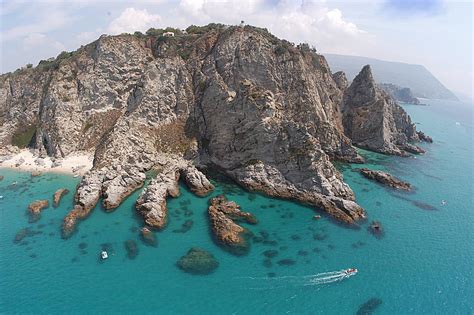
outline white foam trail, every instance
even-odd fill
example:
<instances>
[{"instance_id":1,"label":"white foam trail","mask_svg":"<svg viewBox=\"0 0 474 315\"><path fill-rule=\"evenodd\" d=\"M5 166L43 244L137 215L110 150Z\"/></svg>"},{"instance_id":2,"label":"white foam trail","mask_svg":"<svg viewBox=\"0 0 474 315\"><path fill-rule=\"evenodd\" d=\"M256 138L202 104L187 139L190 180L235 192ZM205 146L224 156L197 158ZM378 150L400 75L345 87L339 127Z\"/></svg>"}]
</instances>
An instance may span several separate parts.
<instances>
[{"instance_id":1,"label":"white foam trail","mask_svg":"<svg viewBox=\"0 0 474 315\"><path fill-rule=\"evenodd\" d=\"M327 272L310 275L300 276L291 276L269 277L239 277L239 279L245 279L256 280L257 284L262 284L266 283L272 285L269 287L250 287L250 289L259 290L263 290L279 288L290 286L313 286L327 284L341 281L350 277L355 274L349 274L344 270L339 270L341 271Z\"/></svg>"}]
</instances>

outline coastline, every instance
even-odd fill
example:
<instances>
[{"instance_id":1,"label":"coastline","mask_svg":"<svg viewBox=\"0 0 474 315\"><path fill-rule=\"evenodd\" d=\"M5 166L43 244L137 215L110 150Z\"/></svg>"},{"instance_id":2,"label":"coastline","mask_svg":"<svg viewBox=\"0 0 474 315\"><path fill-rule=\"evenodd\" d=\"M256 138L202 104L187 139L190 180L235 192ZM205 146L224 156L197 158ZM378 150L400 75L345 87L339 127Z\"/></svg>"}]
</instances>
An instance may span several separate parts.
<instances>
[{"instance_id":1,"label":"coastline","mask_svg":"<svg viewBox=\"0 0 474 315\"><path fill-rule=\"evenodd\" d=\"M71 154L64 158L59 159L55 159L48 156L43 158L38 156L33 150L25 149L21 149L13 153L2 154L2 159L0 162L0 169L10 169L29 172L50 173L57 173L78 176L82 176L93 167L93 152L76 152Z\"/></svg>"}]
</instances>

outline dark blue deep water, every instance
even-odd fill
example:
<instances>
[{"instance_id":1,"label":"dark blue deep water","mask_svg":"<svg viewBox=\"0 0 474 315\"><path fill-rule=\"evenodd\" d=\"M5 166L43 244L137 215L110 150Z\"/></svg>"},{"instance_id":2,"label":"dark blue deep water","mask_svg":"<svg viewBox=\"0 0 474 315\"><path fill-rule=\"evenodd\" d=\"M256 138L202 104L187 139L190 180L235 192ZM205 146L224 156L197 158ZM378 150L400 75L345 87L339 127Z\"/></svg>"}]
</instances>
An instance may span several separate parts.
<instances>
[{"instance_id":1,"label":"dark blue deep water","mask_svg":"<svg viewBox=\"0 0 474 315\"><path fill-rule=\"evenodd\" d=\"M378 314L472 314L474 310L473 257L474 224L473 193L473 121L471 104L429 101L429 106L404 106L420 129L433 137L436 142L424 145L428 153L416 158L398 158L363 152L368 158L367 167L384 169L416 186L415 193L403 193L386 189L363 178L348 165L338 165L343 171L345 179L355 191L358 201L367 211L369 219L359 230L343 228L324 217L320 220L312 220L315 210L298 204L248 193L229 183L216 181L217 190L214 194L223 193L257 216L259 224L247 227L256 235L267 234L267 243L252 243L250 253L243 257L235 257L216 246L212 240L206 215L207 198L196 198L183 187L181 197L169 201L170 216L169 225L163 232L157 233L159 244L157 248L145 246L139 239L137 229L142 225L133 208L138 191L112 213L105 213L99 206L79 227L78 233L68 240L60 239L61 220L71 208L73 194L66 195L59 208L47 208L38 222L29 224L25 212L28 204L35 199L50 198L56 189L65 187L73 191L78 180L64 175L48 174L32 179L29 174L0 169L5 178L0 186L0 252L0 313L148 313L173 314L355 314L363 304L371 300L363 309ZM211 252L221 264L215 272L207 276L195 276L184 273L175 266L176 261L192 247L200 247ZM360 270L356 276L328 283L321 273L335 271L354 266ZM366 230L371 220L379 220L386 231L382 238L376 238ZM139 252L134 260L127 258L123 242L131 239L137 241ZM18 245L13 242L16 232L28 226L34 233ZM97 254L104 242L113 248L107 261L100 263ZM263 252L270 249L278 250L278 255L265 265ZM193 220L193 227L185 233L176 233L186 220ZM278 260L293 259L294 265L279 265Z\"/></svg>"}]
</instances>

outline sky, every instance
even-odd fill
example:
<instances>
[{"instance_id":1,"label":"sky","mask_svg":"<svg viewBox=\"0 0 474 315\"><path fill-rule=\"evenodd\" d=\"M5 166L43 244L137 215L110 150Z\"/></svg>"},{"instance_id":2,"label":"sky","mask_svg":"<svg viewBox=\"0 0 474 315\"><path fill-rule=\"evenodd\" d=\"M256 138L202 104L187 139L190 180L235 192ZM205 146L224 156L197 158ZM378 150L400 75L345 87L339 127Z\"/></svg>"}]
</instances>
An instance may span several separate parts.
<instances>
[{"instance_id":1,"label":"sky","mask_svg":"<svg viewBox=\"0 0 474 315\"><path fill-rule=\"evenodd\" d=\"M95 40L102 34L117 34L139 30L143 32L152 27L157 28L172 27L185 28L191 24L200 25L211 23L239 24L242 19L248 24L267 28L275 35L295 43L306 42L315 47L321 53L331 53L362 56L423 65L451 90L473 97L473 2L469 0L446 1L440 0L323 0L319 1L297 0L118 0L114 1L84 0L0 0L0 73L12 71L29 63L36 65L41 60L57 55L62 51L70 51Z\"/></svg>"}]
</instances>

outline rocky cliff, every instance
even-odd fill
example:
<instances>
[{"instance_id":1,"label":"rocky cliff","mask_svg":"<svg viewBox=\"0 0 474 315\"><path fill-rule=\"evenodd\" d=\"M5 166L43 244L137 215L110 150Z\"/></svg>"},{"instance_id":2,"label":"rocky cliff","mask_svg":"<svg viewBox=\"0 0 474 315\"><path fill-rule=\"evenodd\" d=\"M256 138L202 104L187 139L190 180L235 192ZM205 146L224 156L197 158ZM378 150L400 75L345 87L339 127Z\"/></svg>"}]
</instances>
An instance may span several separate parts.
<instances>
[{"instance_id":1,"label":"rocky cliff","mask_svg":"<svg viewBox=\"0 0 474 315\"><path fill-rule=\"evenodd\" d=\"M395 100L400 102L418 105L422 104L421 103L414 95L411 89L406 87L404 88L394 84L388 83L382 83L380 84L379 84L381 88L392 96Z\"/></svg>"},{"instance_id":2,"label":"rocky cliff","mask_svg":"<svg viewBox=\"0 0 474 315\"><path fill-rule=\"evenodd\" d=\"M405 155L409 153L422 153L425 151L412 143L420 140L415 126L406 112L395 101L389 94L377 86L373 78L370 66L366 65L356 77L352 83L345 91L343 105L343 121L345 132L352 140L355 145L371 150L386 154Z\"/></svg>"},{"instance_id":3,"label":"rocky cliff","mask_svg":"<svg viewBox=\"0 0 474 315\"><path fill-rule=\"evenodd\" d=\"M0 76L0 144L7 149L9 145L30 146L40 154L60 158L77 151L92 151L95 155L93 168L82 179L75 196L76 206L65 219L65 236L70 235L78 219L85 218L101 198L105 208L111 211L145 182L145 172L154 168L159 174L143 191L137 202L137 209L148 226L163 228L166 222L166 198L179 195L177 183L180 177L199 195L206 195L213 187L198 169L211 168L228 176L247 189L302 202L324 209L334 218L351 224L365 216L364 211L355 201L355 195L330 160L337 159L352 162L362 161L351 143L381 152L398 154L411 140L419 140L407 114L386 94L376 87L369 69L365 67L349 88L343 74L332 75L325 58L303 44L297 46L275 37L263 29L247 26L243 27L210 25L190 28L187 33L165 38L162 34L104 36L72 53L63 53L54 60L40 63L38 67Z\"/></svg>"}]
</instances>

